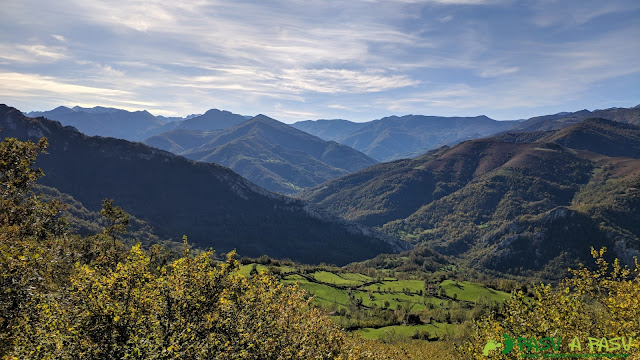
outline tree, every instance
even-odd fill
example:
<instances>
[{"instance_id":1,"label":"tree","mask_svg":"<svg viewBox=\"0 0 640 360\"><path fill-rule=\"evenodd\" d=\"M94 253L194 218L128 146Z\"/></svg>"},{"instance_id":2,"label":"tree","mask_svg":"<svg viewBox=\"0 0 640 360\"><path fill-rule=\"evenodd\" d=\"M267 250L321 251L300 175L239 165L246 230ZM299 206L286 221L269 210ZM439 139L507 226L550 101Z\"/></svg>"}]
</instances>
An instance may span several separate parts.
<instances>
[{"instance_id":1,"label":"tree","mask_svg":"<svg viewBox=\"0 0 640 360\"><path fill-rule=\"evenodd\" d=\"M0 143L0 323L0 357L8 352L19 322L33 310L32 304L39 302L39 293L48 291L58 279L53 273L64 274L65 262L71 260L59 257L62 237L66 229L66 222L57 216L62 206L57 201L45 202L33 193L33 184L42 175L42 171L34 167L37 154L44 151L48 145L46 139L41 139L38 143L18 141L14 138L8 138Z\"/></svg>"},{"instance_id":2,"label":"tree","mask_svg":"<svg viewBox=\"0 0 640 360\"><path fill-rule=\"evenodd\" d=\"M623 267L616 258L611 267L604 259L605 249L598 251L592 249L592 253L598 268L592 271L584 267L577 270L571 270L572 277L566 278L556 286L542 284L534 287L535 296L532 300L525 297L524 291L519 291L502 307L477 322L475 332L470 341L457 349L465 359L473 359L482 357L482 347L490 341L501 341L504 335L527 338L562 337L567 343L576 337L584 342L589 338L608 339L619 337L633 338L631 351L620 349L609 353L628 353L640 355L640 346L637 340L640 334L640 266L636 260L634 271ZM523 355L517 345L507 354L496 353L491 356L496 359L519 359Z\"/></svg>"},{"instance_id":3,"label":"tree","mask_svg":"<svg viewBox=\"0 0 640 360\"><path fill-rule=\"evenodd\" d=\"M150 259L137 244L115 269L79 265L64 296L38 306L40 322L23 326L13 354L20 358L70 358L80 353L84 359L113 359L128 358L151 359L205 359L268 358L291 359L307 358L330 359L340 357L347 337L326 315L311 306L305 292L295 286L285 286L269 274L259 274L249 278L239 275L234 253L230 253L224 263L217 263L208 251L193 258L185 255L157 274L149 268Z\"/></svg>"}]
</instances>

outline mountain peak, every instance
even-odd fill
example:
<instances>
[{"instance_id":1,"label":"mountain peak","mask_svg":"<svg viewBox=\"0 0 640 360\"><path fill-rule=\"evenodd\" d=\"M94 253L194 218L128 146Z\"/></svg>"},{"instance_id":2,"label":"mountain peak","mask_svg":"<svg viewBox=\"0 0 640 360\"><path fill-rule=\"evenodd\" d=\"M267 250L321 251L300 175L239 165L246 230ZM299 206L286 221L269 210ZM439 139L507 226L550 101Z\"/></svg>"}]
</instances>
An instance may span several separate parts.
<instances>
[{"instance_id":1,"label":"mountain peak","mask_svg":"<svg viewBox=\"0 0 640 360\"><path fill-rule=\"evenodd\" d=\"M228 111L220 110L216 108L213 108L208 110L204 113L210 115L224 113L231 113Z\"/></svg>"},{"instance_id":2,"label":"mountain peak","mask_svg":"<svg viewBox=\"0 0 640 360\"><path fill-rule=\"evenodd\" d=\"M70 108L65 106L59 106L54 109L50 111L55 112L70 112L74 110Z\"/></svg>"},{"instance_id":3,"label":"mountain peak","mask_svg":"<svg viewBox=\"0 0 640 360\"><path fill-rule=\"evenodd\" d=\"M97 106L90 108L81 107L76 105L71 110L78 112L82 112L94 114L101 114L118 112L123 110L109 107Z\"/></svg>"},{"instance_id":4,"label":"mountain peak","mask_svg":"<svg viewBox=\"0 0 640 360\"><path fill-rule=\"evenodd\" d=\"M366 167L375 164L375 160L347 146L329 142L271 118L262 113L237 125L211 132L196 131L188 133L173 131L160 134L145 140L146 144L170 151L196 161L213 162L230 167L257 184L272 191L288 194L293 194L303 189Z\"/></svg>"},{"instance_id":5,"label":"mountain peak","mask_svg":"<svg viewBox=\"0 0 640 360\"><path fill-rule=\"evenodd\" d=\"M274 119L267 116L263 114L259 114L248 120L251 121L257 122L272 123L282 123L279 121Z\"/></svg>"}]
</instances>

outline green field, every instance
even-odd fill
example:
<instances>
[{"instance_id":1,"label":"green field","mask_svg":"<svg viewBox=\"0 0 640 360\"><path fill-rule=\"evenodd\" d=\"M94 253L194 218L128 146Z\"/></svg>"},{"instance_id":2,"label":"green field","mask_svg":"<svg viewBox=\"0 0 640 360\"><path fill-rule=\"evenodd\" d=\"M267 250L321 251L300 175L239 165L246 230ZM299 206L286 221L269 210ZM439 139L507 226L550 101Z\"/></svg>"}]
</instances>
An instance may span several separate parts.
<instances>
[{"instance_id":1,"label":"green field","mask_svg":"<svg viewBox=\"0 0 640 360\"><path fill-rule=\"evenodd\" d=\"M413 293L417 293L419 291L425 291L425 285L424 281L420 280L385 280L380 284L376 284L370 285L365 288L366 290L377 291L380 287L379 291L385 292L402 292L406 289Z\"/></svg>"},{"instance_id":2,"label":"green field","mask_svg":"<svg viewBox=\"0 0 640 360\"><path fill-rule=\"evenodd\" d=\"M313 297L313 303L330 313L332 319L346 328L354 329L359 334L366 339L391 338L409 339L417 332L423 334L428 333L430 338L441 337L447 334L455 334L468 315L460 315L461 310L464 314L469 314L475 307L484 306L490 303L501 303L511 296L507 293L491 289L483 285L467 281L445 280L434 288L434 293L428 296L425 286L425 281L421 279L400 280L386 276L380 282L371 284L376 278L353 272L346 272L342 269L324 268L311 272L303 268L263 266L257 264L256 269L260 272L278 269L283 284L292 284L296 283ZM417 325L400 325L407 314L419 315L422 321L433 321L432 323ZM239 272L249 277L253 264L243 265ZM440 287L444 292L445 296L438 296ZM377 328L367 326L383 326Z\"/></svg>"},{"instance_id":3,"label":"green field","mask_svg":"<svg viewBox=\"0 0 640 360\"><path fill-rule=\"evenodd\" d=\"M397 337L408 338L415 334L418 331L426 331L433 335L441 336L447 334L454 334L456 331L457 325L442 323L432 323L434 324L412 325L402 325L388 326L376 329L370 328L364 328L357 331L364 339L378 339L384 337Z\"/></svg>"},{"instance_id":4,"label":"green field","mask_svg":"<svg viewBox=\"0 0 640 360\"><path fill-rule=\"evenodd\" d=\"M253 266L255 265L258 272L269 272L269 266L264 265L260 264L245 264L247 265L242 265L238 271L238 273L246 277L248 277ZM289 273L297 271L295 268L288 266L271 266L282 274L286 274Z\"/></svg>"},{"instance_id":5,"label":"green field","mask_svg":"<svg viewBox=\"0 0 640 360\"><path fill-rule=\"evenodd\" d=\"M370 282L374 280L372 277L358 273L340 273L340 277L344 279L355 281L358 281L363 283Z\"/></svg>"},{"instance_id":6,"label":"green field","mask_svg":"<svg viewBox=\"0 0 640 360\"><path fill-rule=\"evenodd\" d=\"M457 300L462 300L475 302L482 297L486 297L491 300L498 302L502 302L510 298L510 294L504 292L491 289L479 284L466 281L457 282L450 280L446 280L441 283L441 287L445 290L448 297L456 296Z\"/></svg>"},{"instance_id":7,"label":"green field","mask_svg":"<svg viewBox=\"0 0 640 360\"><path fill-rule=\"evenodd\" d=\"M299 275L287 275L282 281L283 283L288 284L298 283L298 285L314 297L314 303L322 307L326 307L333 304L340 308L344 308L348 306L350 301L347 291L342 289L338 289L331 286L312 282Z\"/></svg>"},{"instance_id":8,"label":"green field","mask_svg":"<svg viewBox=\"0 0 640 360\"><path fill-rule=\"evenodd\" d=\"M353 274L350 279L340 275L344 274L335 274L330 272L324 271L318 271L313 273L313 277L318 281L323 283L336 285L341 286L351 286L356 287L361 285L368 280L361 280L364 276L366 279L366 276L359 274Z\"/></svg>"},{"instance_id":9,"label":"green field","mask_svg":"<svg viewBox=\"0 0 640 360\"><path fill-rule=\"evenodd\" d=\"M248 264L246 265L242 265L238 271L238 273L246 277L248 277L253 266L255 265L258 272L269 272L269 270L267 266L259 264Z\"/></svg>"}]
</instances>

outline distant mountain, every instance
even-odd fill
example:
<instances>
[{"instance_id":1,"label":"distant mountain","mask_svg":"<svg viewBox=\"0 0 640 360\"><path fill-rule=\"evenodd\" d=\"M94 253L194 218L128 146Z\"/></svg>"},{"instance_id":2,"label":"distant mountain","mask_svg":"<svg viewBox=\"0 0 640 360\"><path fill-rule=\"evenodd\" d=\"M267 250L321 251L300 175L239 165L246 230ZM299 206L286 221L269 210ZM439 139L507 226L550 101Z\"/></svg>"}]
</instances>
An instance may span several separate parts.
<instances>
[{"instance_id":1,"label":"distant mountain","mask_svg":"<svg viewBox=\"0 0 640 360\"><path fill-rule=\"evenodd\" d=\"M73 126L84 134L118 138L133 141L140 141L151 136L176 129L199 130L207 131L216 130L235 125L245 121L247 117L226 111L216 109L212 109L203 114L195 114L184 117L171 117L155 116L146 111L131 112L119 109L102 107L86 108L76 106L72 108L61 106L53 110L40 112L36 111L25 114L30 117L44 117L61 122L64 125Z\"/></svg>"},{"instance_id":2,"label":"distant mountain","mask_svg":"<svg viewBox=\"0 0 640 360\"><path fill-rule=\"evenodd\" d=\"M592 112L587 110L583 110L575 112L562 112L558 114L534 117L515 125L508 131L529 132L551 130L557 130L572 125L589 118L600 118L628 124L640 125L640 107L637 106L633 108L614 108L602 110L596 110Z\"/></svg>"},{"instance_id":3,"label":"distant mountain","mask_svg":"<svg viewBox=\"0 0 640 360\"><path fill-rule=\"evenodd\" d=\"M215 164L199 163L141 144L117 139L87 136L70 127L63 127L60 123L42 118L28 118L16 109L0 104L0 134L4 137L15 137L22 140L48 137L50 145L47 154L40 155L37 164L47 174L38 182L70 195L91 211L98 211L102 198L111 198L121 207L149 225L160 238L178 240L185 233L191 242L205 248L210 247L226 252L236 248L241 255L254 256L265 254L280 258L289 258L308 263L327 262L341 264L407 248L405 243L362 226L347 222L302 201L271 193L253 184L227 168Z\"/></svg>"},{"instance_id":4,"label":"distant mountain","mask_svg":"<svg viewBox=\"0 0 640 360\"><path fill-rule=\"evenodd\" d=\"M219 131L203 131L180 129L173 130L149 137L142 142L145 144L160 149L168 151L179 155L193 148L198 147L206 143L219 133Z\"/></svg>"},{"instance_id":5,"label":"distant mountain","mask_svg":"<svg viewBox=\"0 0 640 360\"><path fill-rule=\"evenodd\" d=\"M244 116L227 111L215 109L211 109L204 114L187 118L181 121L177 121L169 123L158 129L154 129L153 135L158 134L176 129L191 130L208 131L217 130L237 125L247 120Z\"/></svg>"},{"instance_id":6,"label":"distant mountain","mask_svg":"<svg viewBox=\"0 0 640 360\"><path fill-rule=\"evenodd\" d=\"M78 107L70 108L62 106L52 110L41 112L31 112L26 115L34 118L40 116L59 121L64 125L72 126L87 135L96 135L126 139L131 140L140 140L144 134L153 129L164 125L164 122L154 116L146 111L141 111L131 112L124 110L103 107L85 108Z\"/></svg>"},{"instance_id":7,"label":"distant mountain","mask_svg":"<svg viewBox=\"0 0 640 360\"><path fill-rule=\"evenodd\" d=\"M185 117L167 117L159 115L156 115L156 118L166 123L183 121L186 120L190 119L194 117L200 116L203 114L192 114Z\"/></svg>"},{"instance_id":8,"label":"distant mountain","mask_svg":"<svg viewBox=\"0 0 640 360\"><path fill-rule=\"evenodd\" d=\"M376 164L375 160L347 146L332 142L328 142L263 115L259 115L238 125L215 131L204 132L179 129L151 137L145 140L145 144L175 153L196 161L211 162L227 166L260 186L272 191L287 194L294 194L301 190L364 168Z\"/></svg>"},{"instance_id":9,"label":"distant mountain","mask_svg":"<svg viewBox=\"0 0 640 360\"><path fill-rule=\"evenodd\" d=\"M340 142L341 139L367 125L367 123L358 123L346 120L339 119L327 120L322 119L320 120L309 120L297 122L291 125L295 128L319 137L325 140Z\"/></svg>"},{"instance_id":10,"label":"distant mountain","mask_svg":"<svg viewBox=\"0 0 640 360\"><path fill-rule=\"evenodd\" d=\"M589 259L588 246L607 246L619 257L628 261L640 251L640 159L638 155L640 126L601 119L590 119L560 130L533 133L505 134L492 138L467 141L453 147L443 147L416 158L380 164L301 192L300 198L316 203L345 218L381 228L386 232L416 243L423 242L440 253L458 256L477 266L517 274L540 273L549 278L560 276L568 266Z\"/></svg>"},{"instance_id":11,"label":"distant mountain","mask_svg":"<svg viewBox=\"0 0 640 360\"><path fill-rule=\"evenodd\" d=\"M469 117L444 117L413 115L401 116L403 117L392 116L364 123L354 123L343 120L324 120L311 122L307 121L294 124L293 126L315 135L347 145L368 155L379 161L388 161L396 159L414 157L427 151L443 145L454 144L465 140L487 136L509 129L517 122L513 121L496 121L485 116Z\"/></svg>"}]
</instances>

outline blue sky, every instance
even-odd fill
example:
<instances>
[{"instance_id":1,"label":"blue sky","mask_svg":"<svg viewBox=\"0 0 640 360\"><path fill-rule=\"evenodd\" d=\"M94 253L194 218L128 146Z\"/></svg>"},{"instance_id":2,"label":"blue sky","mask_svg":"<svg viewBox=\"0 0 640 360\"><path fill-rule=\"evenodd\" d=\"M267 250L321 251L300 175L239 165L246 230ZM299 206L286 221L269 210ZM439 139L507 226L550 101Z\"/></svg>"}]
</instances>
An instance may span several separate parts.
<instances>
[{"instance_id":1,"label":"blue sky","mask_svg":"<svg viewBox=\"0 0 640 360\"><path fill-rule=\"evenodd\" d=\"M394 114L455 115L486 115L496 119L517 119L563 111L634 106L640 103L640 1L541 0L535 1L479 0L367 0L335 1L293 0L271 1L205 0L4 0L0 34L0 101L25 111L50 109L60 105L109 106L131 110L145 109L156 115L185 115L217 108L247 115L262 113L286 122L308 119L335 118L364 121Z\"/></svg>"}]
</instances>

